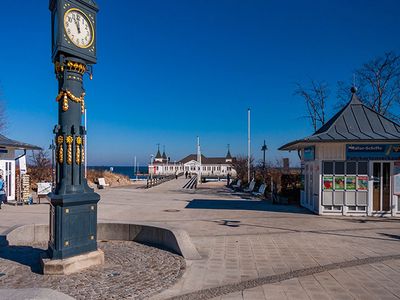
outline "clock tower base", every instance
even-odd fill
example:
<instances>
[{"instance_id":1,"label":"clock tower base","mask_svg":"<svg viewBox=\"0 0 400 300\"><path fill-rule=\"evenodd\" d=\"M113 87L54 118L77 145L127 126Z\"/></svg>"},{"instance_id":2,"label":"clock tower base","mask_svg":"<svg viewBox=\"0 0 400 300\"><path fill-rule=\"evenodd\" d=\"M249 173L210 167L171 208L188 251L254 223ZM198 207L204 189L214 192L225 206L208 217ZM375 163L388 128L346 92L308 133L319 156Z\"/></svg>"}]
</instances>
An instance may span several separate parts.
<instances>
[{"instance_id":1,"label":"clock tower base","mask_svg":"<svg viewBox=\"0 0 400 300\"><path fill-rule=\"evenodd\" d=\"M102 250L98 250L92 252L80 255L65 259L49 259L45 257L41 257L41 262L42 270L44 275L67 275L78 272L93 266L104 264L104 253Z\"/></svg>"},{"instance_id":2,"label":"clock tower base","mask_svg":"<svg viewBox=\"0 0 400 300\"><path fill-rule=\"evenodd\" d=\"M73 195L61 195L50 194L50 237L48 251L49 256L53 259L63 259L97 250L97 203L100 199L100 195L94 193L84 193Z\"/></svg>"}]
</instances>

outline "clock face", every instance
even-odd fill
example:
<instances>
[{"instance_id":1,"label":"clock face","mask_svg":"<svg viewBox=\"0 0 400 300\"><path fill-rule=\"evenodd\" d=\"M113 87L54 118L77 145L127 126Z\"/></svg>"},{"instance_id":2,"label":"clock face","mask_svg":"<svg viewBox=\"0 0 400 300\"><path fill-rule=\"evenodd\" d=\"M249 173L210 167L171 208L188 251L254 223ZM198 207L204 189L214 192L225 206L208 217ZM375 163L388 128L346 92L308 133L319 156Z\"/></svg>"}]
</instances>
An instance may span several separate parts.
<instances>
[{"instance_id":1,"label":"clock face","mask_svg":"<svg viewBox=\"0 0 400 300\"><path fill-rule=\"evenodd\" d=\"M87 48L91 46L93 42L94 38L93 31L93 27L86 15L81 11L77 9L70 9L65 13L64 18L64 29L66 34L73 44L80 48Z\"/></svg>"}]
</instances>

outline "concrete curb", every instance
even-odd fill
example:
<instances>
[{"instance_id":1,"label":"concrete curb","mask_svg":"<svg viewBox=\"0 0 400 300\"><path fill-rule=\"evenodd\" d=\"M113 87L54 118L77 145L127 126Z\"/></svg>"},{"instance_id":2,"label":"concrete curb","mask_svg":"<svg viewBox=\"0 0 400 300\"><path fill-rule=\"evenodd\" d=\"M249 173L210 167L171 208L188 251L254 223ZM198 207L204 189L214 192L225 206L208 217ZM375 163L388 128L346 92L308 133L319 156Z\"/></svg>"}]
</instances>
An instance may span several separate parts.
<instances>
[{"instance_id":1,"label":"concrete curb","mask_svg":"<svg viewBox=\"0 0 400 300\"><path fill-rule=\"evenodd\" d=\"M49 238L49 226L46 224L30 224L28 225L16 225L10 228L3 232L0 236L0 246L15 245L21 245L34 243L47 242Z\"/></svg>"},{"instance_id":2,"label":"concrete curb","mask_svg":"<svg viewBox=\"0 0 400 300\"><path fill-rule=\"evenodd\" d=\"M186 260L199 260L201 257L186 231L179 229L160 227L147 224L97 223L97 240L123 240L155 245L176 253L183 256ZM46 224L28 224L30 225L14 226L5 231L0 237L0 247L11 245L20 245L36 243L46 243L49 238L49 226Z\"/></svg>"},{"instance_id":3,"label":"concrete curb","mask_svg":"<svg viewBox=\"0 0 400 300\"><path fill-rule=\"evenodd\" d=\"M47 300L45 299L52 300L73 300L75 299L60 292L45 288L30 288L28 289L0 289L0 299L17 300Z\"/></svg>"}]
</instances>

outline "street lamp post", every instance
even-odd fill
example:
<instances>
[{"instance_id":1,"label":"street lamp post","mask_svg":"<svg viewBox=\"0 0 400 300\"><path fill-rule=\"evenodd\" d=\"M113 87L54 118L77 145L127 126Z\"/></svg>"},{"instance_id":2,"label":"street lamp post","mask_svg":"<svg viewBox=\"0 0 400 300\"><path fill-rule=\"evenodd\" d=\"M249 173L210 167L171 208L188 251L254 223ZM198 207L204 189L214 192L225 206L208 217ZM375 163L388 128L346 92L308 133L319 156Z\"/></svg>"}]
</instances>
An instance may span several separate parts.
<instances>
[{"instance_id":1,"label":"street lamp post","mask_svg":"<svg viewBox=\"0 0 400 300\"><path fill-rule=\"evenodd\" d=\"M248 175L248 183L250 183L251 173L250 175L251 161L251 139L250 132L251 134L250 127L250 108L248 108L248 157L247 161Z\"/></svg>"},{"instance_id":2,"label":"street lamp post","mask_svg":"<svg viewBox=\"0 0 400 300\"><path fill-rule=\"evenodd\" d=\"M267 146L265 142L265 141L264 139L264 143L261 149L261 150L263 153L263 170L265 173L266 163L266 151L268 150Z\"/></svg>"}]
</instances>

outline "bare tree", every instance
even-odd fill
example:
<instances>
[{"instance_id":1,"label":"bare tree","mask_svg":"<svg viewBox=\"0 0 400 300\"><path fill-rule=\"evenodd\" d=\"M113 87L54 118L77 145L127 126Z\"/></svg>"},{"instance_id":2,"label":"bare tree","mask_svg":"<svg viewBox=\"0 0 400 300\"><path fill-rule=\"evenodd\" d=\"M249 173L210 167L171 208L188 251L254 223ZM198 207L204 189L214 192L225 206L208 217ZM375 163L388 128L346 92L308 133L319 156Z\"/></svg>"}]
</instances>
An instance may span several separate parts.
<instances>
[{"instance_id":1,"label":"bare tree","mask_svg":"<svg viewBox=\"0 0 400 300\"><path fill-rule=\"evenodd\" d=\"M275 161L275 163L273 165L274 168L283 168L283 161L280 159L276 158Z\"/></svg>"},{"instance_id":2,"label":"bare tree","mask_svg":"<svg viewBox=\"0 0 400 300\"><path fill-rule=\"evenodd\" d=\"M398 120L400 119L393 112L394 107L400 104L400 55L398 55L392 51L386 53L382 56L377 57L364 64L361 68L357 69L354 73L355 81L357 83L358 93L359 97L364 104L385 116ZM339 100L339 104L343 105L348 102L350 86L341 80L338 84L337 96Z\"/></svg>"},{"instance_id":3,"label":"bare tree","mask_svg":"<svg viewBox=\"0 0 400 300\"><path fill-rule=\"evenodd\" d=\"M248 156L240 155L235 158L237 159L232 162L233 169L235 169L237 173L237 178L242 180L242 182L247 182L248 167L247 162L248 162L247 157ZM254 170L253 164L254 160L252 156L250 158L250 164L251 168L250 173L253 174Z\"/></svg>"},{"instance_id":4,"label":"bare tree","mask_svg":"<svg viewBox=\"0 0 400 300\"><path fill-rule=\"evenodd\" d=\"M47 181L51 180L51 173L52 171L51 166L51 162L48 156L48 152L43 150L38 150L40 151L32 151L32 155L30 159L29 168L29 172L33 180L33 181L38 182L43 180L47 180Z\"/></svg>"},{"instance_id":5,"label":"bare tree","mask_svg":"<svg viewBox=\"0 0 400 300\"><path fill-rule=\"evenodd\" d=\"M0 88L0 133L3 133L6 128L6 118L5 105L3 100L3 96Z\"/></svg>"},{"instance_id":6,"label":"bare tree","mask_svg":"<svg viewBox=\"0 0 400 300\"><path fill-rule=\"evenodd\" d=\"M0 104L0 133L3 133L6 127L5 110L4 105L1 101Z\"/></svg>"},{"instance_id":7,"label":"bare tree","mask_svg":"<svg viewBox=\"0 0 400 300\"><path fill-rule=\"evenodd\" d=\"M326 119L326 106L329 94L328 84L322 81L320 82L312 80L308 86L304 86L298 83L294 94L303 98L305 102L307 109L307 115L306 117L310 119L314 131L325 123Z\"/></svg>"}]
</instances>

